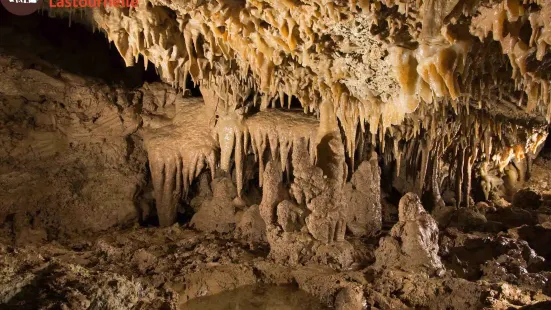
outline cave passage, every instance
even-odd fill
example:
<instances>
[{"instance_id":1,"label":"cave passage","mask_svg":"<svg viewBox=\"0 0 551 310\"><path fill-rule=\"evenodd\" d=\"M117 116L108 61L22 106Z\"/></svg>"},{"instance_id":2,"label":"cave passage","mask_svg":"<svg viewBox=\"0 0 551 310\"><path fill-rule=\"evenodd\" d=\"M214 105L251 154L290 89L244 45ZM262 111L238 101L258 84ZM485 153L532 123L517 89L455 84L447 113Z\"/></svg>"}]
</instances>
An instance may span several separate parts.
<instances>
[{"instance_id":1,"label":"cave passage","mask_svg":"<svg viewBox=\"0 0 551 310\"><path fill-rule=\"evenodd\" d=\"M106 5L99 8L49 8L47 3L31 15L17 16L4 9L4 5L28 6L34 3L2 1L0 19L0 309L325 309L348 310L383 309L548 309L551 303L551 81L549 73L551 38L551 0L530 1L322 1L222 0L204 1L140 0L135 7Z\"/></svg>"}]
</instances>

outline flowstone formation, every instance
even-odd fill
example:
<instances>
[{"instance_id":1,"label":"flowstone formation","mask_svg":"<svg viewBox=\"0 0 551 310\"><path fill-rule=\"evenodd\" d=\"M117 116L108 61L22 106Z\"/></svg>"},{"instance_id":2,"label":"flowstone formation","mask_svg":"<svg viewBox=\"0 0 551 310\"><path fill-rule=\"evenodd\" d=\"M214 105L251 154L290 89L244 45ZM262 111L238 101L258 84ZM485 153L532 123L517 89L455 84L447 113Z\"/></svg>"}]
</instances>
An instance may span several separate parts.
<instances>
[{"instance_id":1,"label":"flowstone formation","mask_svg":"<svg viewBox=\"0 0 551 310\"><path fill-rule=\"evenodd\" d=\"M43 15L21 23L2 15L0 21L0 188L0 287L0 302L11 308L150 308L173 309L209 304L209 297L222 304L234 294L250 295L283 284L290 290L273 289L266 302L277 302L279 291L292 294L297 287L310 295L297 294L317 307L344 309L507 309L551 302L551 257L545 241L551 239L551 153L545 149L551 121L551 0L530 1L388 0L317 1L225 0L142 0L133 8L119 8L108 5L93 9L46 8ZM38 29L54 25L68 36L47 39ZM78 42L86 35L103 41L83 49ZM94 67L82 59L105 59ZM83 58L74 61L73 50L82 50ZM113 56L93 56L110 48Z\"/></svg>"}]
</instances>

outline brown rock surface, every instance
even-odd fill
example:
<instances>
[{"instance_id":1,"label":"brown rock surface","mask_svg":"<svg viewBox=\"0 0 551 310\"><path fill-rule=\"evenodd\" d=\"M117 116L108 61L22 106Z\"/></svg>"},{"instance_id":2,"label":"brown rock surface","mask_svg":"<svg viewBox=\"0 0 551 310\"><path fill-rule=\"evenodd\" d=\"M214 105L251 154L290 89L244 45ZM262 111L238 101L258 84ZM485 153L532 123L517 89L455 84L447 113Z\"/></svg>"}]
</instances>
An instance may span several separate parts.
<instances>
[{"instance_id":1,"label":"brown rock surface","mask_svg":"<svg viewBox=\"0 0 551 310\"><path fill-rule=\"evenodd\" d=\"M551 121L551 0L511 1L404 0L366 1L273 0L209 1L139 0L135 7L47 8L48 13L17 17L0 9L0 309L16 309L310 309L516 309L545 307L551 299L551 270L549 245L551 216L549 125Z\"/></svg>"},{"instance_id":2,"label":"brown rock surface","mask_svg":"<svg viewBox=\"0 0 551 310\"><path fill-rule=\"evenodd\" d=\"M405 270L405 271L427 273L431 275L436 274L441 274L444 270L438 252L439 247L438 240L438 235L439 231L436 222L424 209L418 197L414 193L409 193L400 199L399 210L399 222L390 230L390 235L381 239L379 248L375 251L376 259L375 266L379 268L395 268Z\"/></svg>"},{"instance_id":3,"label":"brown rock surface","mask_svg":"<svg viewBox=\"0 0 551 310\"><path fill-rule=\"evenodd\" d=\"M382 226L382 213L380 189L380 169L378 165L376 153L373 153L369 161L362 162L352 176L350 182L345 185L344 191L345 203L347 212L346 217L347 228L354 236L371 236L378 232Z\"/></svg>"}]
</instances>

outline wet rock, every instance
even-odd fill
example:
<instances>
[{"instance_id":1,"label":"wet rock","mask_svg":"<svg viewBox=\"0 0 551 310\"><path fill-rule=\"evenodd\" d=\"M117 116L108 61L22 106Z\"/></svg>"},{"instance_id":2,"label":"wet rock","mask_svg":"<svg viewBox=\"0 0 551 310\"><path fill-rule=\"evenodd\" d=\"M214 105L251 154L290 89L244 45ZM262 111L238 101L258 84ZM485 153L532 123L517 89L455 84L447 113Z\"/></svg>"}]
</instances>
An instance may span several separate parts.
<instances>
[{"instance_id":1,"label":"wet rock","mask_svg":"<svg viewBox=\"0 0 551 310\"><path fill-rule=\"evenodd\" d=\"M267 226L276 224L277 207L279 203L285 199L287 195L282 183L282 172L279 164L275 161L271 161L267 163L263 176L263 183L262 200L260 206L260 214Z\"/></svg>"},{"instance_id":2,"label":"wet rock","mask_svg":"<svg viewBox=\"0 0 551 310\"><path fill-rule=\"evenodd\" d=\"M209 173L204 172L199 175L197 182L195 183L196 187L195 195L193 197L190 202L190 205L195 213L198 211L205 200L207 200L212 197L213 194L209 180Z\"/></svg>"},{"instance_id":3,"label":"wet rock","mask_svg":"<svg viewBox=\"0 0 551 310\"><path fill-rule=\"evenodd\" d=\"M456 196L455 192L450 190L451 189L445 189L441 195L442 198L445 203L445 205L450 206L456 206L457 202L456 200Z\"/></svg>"},{"instance_id":4,"label":"wet rock","mask_svg":"<svg viewBox=\"0 0 551 310\"><path fill-rule=\"evenodd\" d=\"M354 256L353 260L354 262L351 268L359 268L365 266L371 265L375 262L375 258L374 254L375 250L378 246L379 237L374 237L369 239L363 238L347 238L347 242L351 244L354 250Z\"/></svg>"},{"instance_id":5,"label":"wet rock","mask_svg":"<svg viewBox=\"0 0 551 310\"><path fill-rule=\"evenodd\" d=\"M222 199L226 199L233 200L237 195L237 191L235 185L230 178L226 177L220 177L214 179L211 184L213 196L213 198Z\"/></svg>"},{"instance_id":6,"label":"wet rock","mask_svg":"<svg viewBox=\"0 0 551 310\"><path fill-rule=\"evenodd\" d=\"M327 265L337 269L345 269L351 266L354 262L354 249L350 243L346 241L331 242L333 243L328 244L317 242L313 243L314 256L308 261L311 263L315 263L323 265Z\"/></svg>"},{"instance_id":7,"label":"wet rock","mask_svg":"<svg viewBox=\"0 0 551 310\"><path fill-rule=\"evenodd\" d=\"M424 272L430 274L440 274L443 270L443 266L438 255L438 227L435 220L427 213L421 204L418 196L412 193L408 193L401 198L399 205L399 221L391 230L390 235L381 239L379 248L375 251L376 261L375 266L381 268L396 268L416 272Z\"/></svg>"},{"instance_id":8,"label":"wet rock","mask_svg":"<svg viewBox=\"0 0 551 310\"><path fill-rule=\"evenodd\" d=\"M508 234L512 237L516 239L521 239L527 241L531 248L534 249L537 254L544 257L547 260L551 259L551 222L546 222L546 223L539 225L532 226L524 225L520 227L514 228L508 230Z\"/></svg>"},{"instance_id":9,"label":"wet rock","mask_svg":"<svg viewBox=\"0 0 551 310\"><path fill-rule=\"evenodd\" d=\"M267 163L263 176L263 196L260 208L260 213L266 224L267 232L267 239L270 246L270 257L277 262L292 265L308 263L317 263L328 264L337 268L345 268L351 265L353 261L354 249L344 238L346 227L343 211L345 207L342 202L342 190L344 175L334 178L329 178L323 173L336 173L337 167L345 161L336 162L328 161L321 165L328 171L313 165L304 140L298 140L292 154L294 180L291 186L290 193L295 202L291 202L290 198L282 183L282 173L279 161L271 161ZM300 205L306 205L307 210L300 211ZM304 224L302 226L302 218L305 214ZM332 143L336 143L333 138Z\"/></svg>"},{"instance_id":10,"label":"wet rock","mask_svg":"<svg viewBox=\"0 0 551 310\"><path fill-rule=\"evenodd\" d=\"M294 285L271 285L261 283L257 284L244 286L231 290L222 292L215 295L203 297L191 300L180 307L179 310L215 310L219 309L234 310L274 309L289 310L318 310L327 309L314 297L299 289Z\"/></svg>"},{"instance_id":11,"label":"wet rock","mask_svg":"<svg viewBox=\"0 0 551 310\"><path fill-rule=\"evenodd\" d=\"M468 309L480 309L491 305L484 302L483 298L488 290L485 286L462 279L447 277L427 277L427 274L406 272L396 270L384 269L375 271L371 274L372 270L368 269L368 277L373 279L368 286L368 291L366 295L369 306L381 309L455 309L459 310ZM374 291L378 293L373 294Z\"/></svg>"},{"instance_id":12,"label":"wet rock","mask_svg":"<svg viewBox=\"0 0 551 310\"><path fill-rule=\"evenodd\" d=\"M18 293L11 298L3 305L8 309L18 309L22 308L35 309L45 309L49 308L62 309L128 309L140 307L153 308L159 308L165 303L166 299L156 294L155 290L152 286L143 284L138 280L111 272L92 272L83 266L71 264L54 263L42 269L38 275L26 286L19 289ZM37 298L34 296L42 296Z\"/></svg>"},{"instance_id":13,"label":"wet rock","mask_svg":"<svg viewBox=\"0 0 551 310\"><path fill-rule=\"evenodd\" d=\"M348 268L354 261L354 249L350 243L346 241L334 242L327 244L315 239L307 232L281 232L273 229L268 231L267 236L270 247L270 258L278 263L291 266L312 263L328 265L338 269Z\"/></svg>"},{"instance_id":14,"label":"wet rock","mask_svg":"<svg viewBox=\"0 0 551 310\"><path fill-rule=\"evenodd\" d=\"M480 212L475 209L471 208L459 208L452 213L452 217L448 227L457 227L463 230L468 231L476 230L480 231L484 231L486 227L487 221L486 217Z\"/></svg>"},{"instance_id":15,"label":"wet rock","mask_svg":"<svg viewBox=\"0 0 551 310\"><path fill-rule=\"evenodd\" d=\"M274 284L279 285L291 284L295 282L291 272L293 268L274 263L268 260L262 260L254 262L255 274L258 275L261 282Z\"/></svg>"},{"instance_id":16,"label":"wet rock","mask_svg":"<svg viewBox=\"0 0 551 310\"><path fill-rule=\"evenodd\" d=\"M480 201L475 204L474 209L478 212L485 215L486 214L496 212L497 210L493 203L489 202Z\"/></svg>"},{"instance_id":17,"label":"wet rock","mask_svg":"<svg viewBox=\"0 0 551 310\"><path fill-rule=\"evenodd\" d=\"M198 297L212 295L225 291L234 289L246 285L251 285L256 283L256 278L251 267L235 264L229 264L227 265L215 266L203 268L199 271L193 273L186 277L181 289L179 290L180 302L184 303L189 300Z\"/></svg>"},{"instance_id":18,"label":"wet rock","mask_svg":"<svg viewBox=\"0 0 551 310\"><path fill-rule=\"evenodd\" d=\"M441 204L436 204L431 214L433 217L441 227L447 227L449 226L455 213L456 209L455 207L449 206L443 203Z\"/></svg>"},{"instance_id":19,"label":"wet rock","mask_svg":"<svg viewBox=\"0 0 551 310\"><path fill-rule=\"evenodd\" d=\"M506 255L500 255L497 259L487 262L481 267L483 274L482 279L491 282L497 283L504 282L516 285L517 286L525 291L529 290L535 292L539 290L544 290L544 293L551 293L547 291L547 283L549 280L549 275L545 275L540 273L534 273L528 272L529 264L534 264L538 257L533 257L530 262L526 262L522 256L515 252L511 252Z\"/></svg>"},{"instance_id":20,"label":"wet rock","mask_svg":"<svg viewBox=\"0 0 551 310\"><path fill-rule=\"evenodd\" d=\"M335 299L335 310L361 310L365 309L366 305L366 301L364 296L363 291L360 287L347 287L340 290Z\"/></svg>"},{"instance_id":21,"label":"wet rock","mask_svg":"<svg viewBox=\"0 0 551 310\"><path fill-rule=\"evenodd\" d=\"M15 244L19 246L27 244L40 244L44 243L47 239L47 233L45 230L35 226L33 222L34 222L33 217L27 214L23 213L17 213L13 216L13 220L11 229L15 235Z\"/></svg>"},{"instance_id":22,"label":"wet rock","mask_svg":"<svg viewBox=\"0 0 551 310\"><path fill-rule=\"evenodd\" d=\"M551 309L551 301L541 301L543 302L539 302L532 305L526 306L520 308L518 309L527 310L544 310Z\"/></svg>"},{"instance_id":23,"label":"wet rock","mask_svg":"<svg viewBox=\"0 0 551 310\"><path fill-rule=\"evenodd\" d=\"M368 287L365 290L366 301L367 305L372 308L387 309L408 309L409 307L398 299L390 296L386 296Z\"/></svg>"},{"instance_id":24,"label":"wet rock","mask_svg":"<svg viewBox=\"0 0 551 310\"><path fill-rule=\"evenodd\" d=\"M360 293L358 289L367 283L365 278L361 271L351 271L337 272L325 266L315 265L305 267L297 268L292 274L301 289L317 297L320 301L328 306L334 306L337 295L344 289L352 289L352 292L345 292L341 296L341 301L350 293L352 299L356 299Z\"/></svg>"},{"instance_id":25,"label":"wet rock","mask_svg":"<svg viewBox=\"0 0 551 310\"><path fill-rule=\"evenodd\" d=\"M153 267L157 260L155 256L147 251L143 249L139 249L141 250L136 251L133 256L132 259L133 262L141 273L144 273L149 269Z\"/></svg>"},{"instance_id":26,"label":"wet rock","mask_svg":"<svg viewBox=\"0 0 551 310\"><path fill-rule=\"evenodd\" d=\"M343 211L344 206L335 203L335 200L331 197L325 194L312 199L308 206L310 210L313 210L311 214L306 217L306 225L310 233L315 239L325 243L329 243L333 241L343 241L344 239L346 227Z\"/></svg>"},{"instance_id":27,"label":"wet rock","mask_svg":"<svg viewBox=\"0 0 551 310\"><path fill-rule=\"evenodd\" d=\"M455 276L473 281L479 279L482 274L480 269L480 265L500 254L498 245L495 241L486 239L484 235L481 236L480 233L463 233L456 228L447 228L440 236L440 254L447 269L454 272Z\"/></svg>"},{"instance_id":28,"label":"wet rock","mask_svg":"<svg viewBox=\"0 0 551 310\"><path fill-rule=\"evenodd\" d=\"M324 243L329 243L333 241L342 241L346 230L345 215L346 206L343 202L343 188L346 170L346 165L344 159L344 147L340 138L340 134L332 133L322 140L318 146L318 154L320 154L320 147L326 153L323 158L319 157L315 167L311 161L307 146L303 141L295 145L292 156L294 181L291 185L291 193L299 205L304 203L310 212L305 221L308 229L313 238Z\"/></svg>"},{"instance_id":29,"label":"wet rock","mask_svg":"<svg viewBox=\"0 0 551 310\"><path fill-rule=\"evenodd\" d=\"M512 228L524 225L532 225L536 223L536 220L531 212L527 210L515 207L497 207L496 212L488 213L485 215L487 219L495 222L499 222L507 228Z\"/></svg>"},{"instance_id":30,"label":"wet rock","mask_svg":"<svg viewBox=\"0 0 551 310\"><path fill-rule=\"evenodd\" d=\"M509 309L518 307L520 305L528 305L544 300L548 300L548 297L540 293L524 290L514 285L503 282L500 283L492 284L490 289L486 294L485 302L491 305L491 309Z\"/></svg>"},{"instance_id":31,"label":"wet rock","mask_svg":"<svg viewBox=\"0 0 551 310\"><path fill-rule=\"evenodd\" d=\"M497 237L491 233L477 232L465 233L455 228L449 228L440 235L440 252L442 256L442 260L445 264L448 270L453 270L457 276L473 281L477 280L483 277L497 281L502 277L505 279L510 276L519 280L518 284L524 283L528 285L532 278L545 267L545 261L543 257L537 255L525 240L517 240L503 236ZM524 280L520 278L527 276Z\"/></svg>"},{"instance_id":32,"label":"wet rock","mask_svg":"<svg viewBox=\"0 0 551 310\"><path fill-rule=\"evenodd\" d=\"M285 264L292 266L307 262L307 261L313 257L313 251L312 247L313 241L311 236L306 232L298 232L294 233L282 232L281 233L274 229L268 229L267 237L270 247L270 256L275 262Z\"/></svg>"},{"instance_id":33,"label":"wet rock","mask_svg":"<svg viewBox=\"0 0 551 310\"><path fill-rule=\"evenodd\" d=\"M15 241L15 245L19 246L29 244L40 244L44 243L47 239L47 232L43 229L33 229L28 227L23 229L16 233Z\"/></svg>"}]
</instances>

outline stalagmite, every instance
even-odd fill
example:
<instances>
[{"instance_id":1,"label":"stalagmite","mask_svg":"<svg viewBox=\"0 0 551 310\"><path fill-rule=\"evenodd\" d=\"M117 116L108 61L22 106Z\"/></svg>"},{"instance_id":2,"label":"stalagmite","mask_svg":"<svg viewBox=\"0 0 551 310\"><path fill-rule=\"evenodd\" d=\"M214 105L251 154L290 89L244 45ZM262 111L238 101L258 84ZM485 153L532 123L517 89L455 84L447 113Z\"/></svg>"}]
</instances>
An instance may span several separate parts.
<instances>
[{"instance_id":1,"label":"stalagmite","mask_svg":"<svg viewBox=\"0 0 551 310\"><path fill-rule=\"evenodd\" d=\"M344 206L347 229L355 236L371 236L378 232L382 227L380 188L380 169L378 165L378 156L373 152L368 160L362 162L352 176L350 181L345 186L343 196L345 202Z\"/></svg>"},{"instance_id":2,"label":"stalagmite","mask_svg":"<svg viewBox=\"0 0 551 310\"><path fill-rule=\"evenodd\" d=\"M414 193L409 193L400 199L399 210L399 222L393 227L389 236L381 239L379 248L376 252L376 266L382 268L396 267L403 270L412 270L420 272L424 272L430 275L441 275L443 271L444 267L438 255L438 227L435 221L424 209L418 197Z\"/></svg>"}]
</instances>

